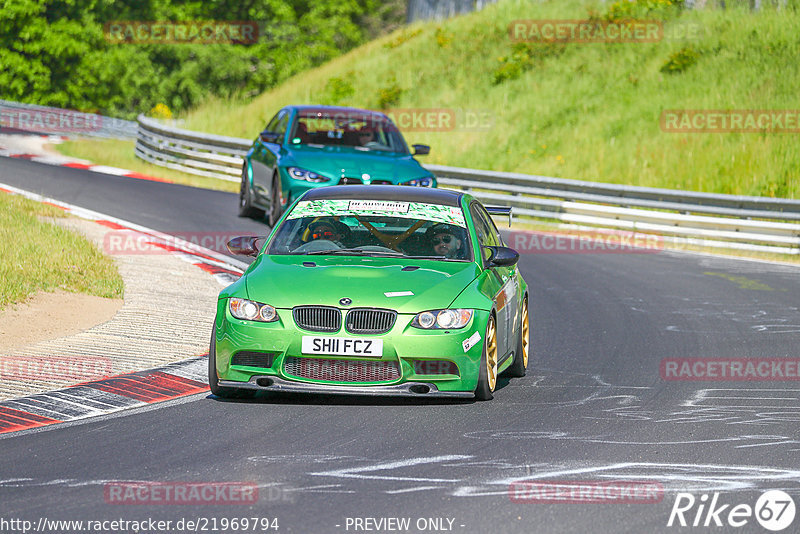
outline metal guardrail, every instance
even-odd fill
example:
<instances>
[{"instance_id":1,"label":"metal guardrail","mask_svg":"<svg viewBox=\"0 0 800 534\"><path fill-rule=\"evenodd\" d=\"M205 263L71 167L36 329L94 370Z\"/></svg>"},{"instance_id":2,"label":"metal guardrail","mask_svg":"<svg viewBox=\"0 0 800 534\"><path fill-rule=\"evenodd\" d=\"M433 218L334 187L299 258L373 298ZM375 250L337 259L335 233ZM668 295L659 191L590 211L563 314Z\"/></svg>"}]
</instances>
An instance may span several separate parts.
<instances>
[{"instance_id":1,"label":"metal guardrail","mask_svg":"<svg viewBox=\"0 0 800 534\"><path fill-rule=\"evenodd\" d=\"M234 182L240 181L243 157L253 143L245 139L208 134L170 127L139 114L135 151L136 156L154 164L197 175L211 177Z\"/></svg>"},{"instance_id":2,"label":"metal guardrail","mask_svg":"<svg viewBox=\"0 0 800 534\"><path fill-rule=\"evenodd\" d=\"M505 172L478 170L427 164L427 169L434 173L441 186L469 191L473 196L487 203L513 206L516 217L552 220L572 226L590 226L662 235L666 240L683 244L787 254L800 254L800 200L714 194L593 182ZM249 140L188 131L167 126L140 115L135 155L156 164L194 174L236 182L240 180L244 154L252 144Z\"/></svg>"}]
</instances>

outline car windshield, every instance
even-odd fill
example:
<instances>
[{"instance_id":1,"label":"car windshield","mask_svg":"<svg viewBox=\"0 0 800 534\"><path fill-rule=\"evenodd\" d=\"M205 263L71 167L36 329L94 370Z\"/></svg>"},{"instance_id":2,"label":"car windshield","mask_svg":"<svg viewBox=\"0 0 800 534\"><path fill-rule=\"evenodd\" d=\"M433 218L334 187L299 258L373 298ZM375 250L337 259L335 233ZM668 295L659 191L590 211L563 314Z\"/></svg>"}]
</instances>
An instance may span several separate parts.
<instances>
[{"instance_id":1,"label":"car windshield","mask_svg":"<svg viewBox=\"0 0 800 534\"><path fill-rule=\"evenodd\" d=\"M447 261L472 261L473 257L463 212L460 207L425 203L376 200L335 200L300 201L280 226L267 248L267 254L288 255L334 255L433 259Z\"/></svg>"},{"instance_id":2,"label":"car windshield","mask_svg":"<svg viewBox=\"0 0 800 534\"><path fill-rule=\"evenodd\" d=\"M380 114L345 110L300 110L293 126L290 142L293 145L302 145L316 147L346 147L359 151L370 151L391 152L407 154L408 148L397 127L386 117Z\"/></svg>"}]
</instances>

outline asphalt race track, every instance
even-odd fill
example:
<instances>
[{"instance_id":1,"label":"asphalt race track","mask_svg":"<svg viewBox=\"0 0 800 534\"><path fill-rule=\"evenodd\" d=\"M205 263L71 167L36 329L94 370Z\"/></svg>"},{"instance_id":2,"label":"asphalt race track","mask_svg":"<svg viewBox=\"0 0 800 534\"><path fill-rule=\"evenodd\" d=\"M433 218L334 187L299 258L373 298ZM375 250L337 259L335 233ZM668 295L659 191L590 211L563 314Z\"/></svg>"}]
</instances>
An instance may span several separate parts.
<instances>
[{"instance_id":1,"label":"asphalt race track","mask_svg":"<svg viewBox=\"0 0 800 534\"><path fill-rule=\"evenodd\" d=\"M205 394L96 419L0 437L0 517L30 520L172 520L169 532L181 532L177 520L201 520L212 533L212 518L277 518L279 531L303 533L370 532L765 532L753 516L742 529L728 525L728 513L737 503L752 506L766 490L784 490L800 503L800 382L793 380L751 381L670 381L662 379L659 366L664 358L798 358L800 350L800 268L680 253L658 252L645 254L523 254L519 266L531 289L532 357L526 378L500 381L493 402L267 396L251 401L222 401ZM19 160L1 159L0 181L163 231L268 231L265 225L236 217L236 195L168 184L102 175ZM212 505L127 505L107 502L107 484L120 481L255 483L260 487L256 504ZM663 493L659 502L550 503L511 498L510 485L518 481L632 481L661 485ZM724 527L703 526L679 528L666 526L678 491L718 497ZM387 522L388 518L409 518L409 526ZM699 509L696 504L685 516L690 523ZM798 517L787 531L797 531Z\"/></svg>"}]
</instances>

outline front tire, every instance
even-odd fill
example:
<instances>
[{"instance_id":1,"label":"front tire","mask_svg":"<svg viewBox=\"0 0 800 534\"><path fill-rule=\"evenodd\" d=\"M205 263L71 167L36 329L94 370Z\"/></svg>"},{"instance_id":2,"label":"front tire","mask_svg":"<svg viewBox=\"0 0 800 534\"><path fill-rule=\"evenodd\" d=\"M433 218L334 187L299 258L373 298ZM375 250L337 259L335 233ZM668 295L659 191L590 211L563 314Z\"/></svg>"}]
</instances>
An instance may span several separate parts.
<instances>
[{"instance_id":1,"label":"front tire","mask_svg":"<svg viewBox=\"0 0 800 534\"><path fill-rule=\"evenodd\" d=\"M524 299L521 313L522 315L517 346L514 356L514 360L512 364L508 369L508 376L513 377L521 377L525 376L529 358L530 344L529 312L528 307L528 298Z\"/></svg>"},{"instance_id":2,"label":"front tire","mask_svg":"<svg viewBox=\"0 0 800 534\"><path fill-rule=\"evenodd\" d=\"M244 163L242 171L241 184L239 198L239 216L258 219L262 219L265 215L264 210L257 208L252 205L251 190L250 192L249 181L246 170L248 164Z\"/></svg>"},{"instance_id":3,"label":"front tire","mask_svg":"<svg viewBox=\"0 0 800 534\"><path fill-rule=\"evenodd\" d=\"M488 319L486 329L477 385L475 392L475 396L476 400L483 401L491 400L497 383L497 371L498 367L497 356L497 335L494 315L492 314Z\"/></svg>"},{"instance_id":4,"label":"front tire","mask_svg":"<svg viewBox=\"0 0 800 534\"><path fill-rule=\"evenodd\" d=\"M216 366L215 332L212 333L208 356L208 382L211 393L218 397L226 399L237 398L251 398L255 395L253 391L242 389L223 386L219 385Z\"/></svg>"},{"instance_id":5,"label":"front tire","mask_svg":"<svg viewBox=\"0 0 800 534\"><path fill-rule=\"evenodd\" d=\"M283 212L281 186L280 178L277 175L273 177L272 188L270 196L271 200L270 204L269 223L270 227L274 228L281 216Z\"/></svg>"}]
</instances>

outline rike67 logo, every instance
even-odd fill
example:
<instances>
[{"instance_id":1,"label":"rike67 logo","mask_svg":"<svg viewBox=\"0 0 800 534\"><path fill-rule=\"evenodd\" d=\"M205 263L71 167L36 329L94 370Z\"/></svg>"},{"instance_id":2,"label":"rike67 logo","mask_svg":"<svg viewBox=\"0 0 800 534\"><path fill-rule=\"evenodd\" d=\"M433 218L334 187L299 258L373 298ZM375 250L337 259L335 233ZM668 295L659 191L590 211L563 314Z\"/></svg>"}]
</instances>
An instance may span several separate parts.
<instances>
[{"instance_id":1,"label":"rike67 logo","mask_svg":"<svg viewBox=\"0 0 800 534\"><path fill-rule=\"evenodd\" d=\"M754 507L748 504L742 503L733 505L729 503L724 504L720 502L720 494L715 492L709 501L709 494L702 494L698 499L691 493L681 492L677 494L667 523L668 527L677 526L684 527L688 526L697 527L721 527L725 526L737 528L750 524L753 517L760 526L770 531L782 531L791 525L794 519L796 510L792 497L780 490L770 490L759 496Z\"/></svg>"}]
</instances>

